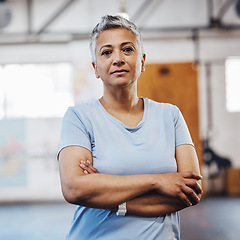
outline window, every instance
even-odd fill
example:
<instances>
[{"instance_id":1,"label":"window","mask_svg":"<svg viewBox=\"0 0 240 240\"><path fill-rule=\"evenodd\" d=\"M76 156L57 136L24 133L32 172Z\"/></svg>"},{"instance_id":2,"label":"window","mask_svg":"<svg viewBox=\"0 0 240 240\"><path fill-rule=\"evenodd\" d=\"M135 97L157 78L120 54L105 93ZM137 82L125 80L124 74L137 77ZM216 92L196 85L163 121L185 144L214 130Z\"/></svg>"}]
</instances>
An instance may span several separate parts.
<instances>
[{"instance_id":1,"label":"window","mask_svg":"<svg viewBox=\"0 0 240 240\"><path fill-rule=\"evenodd\" d=\"M66 111L67 107L74 104L73 85L73 68L71 63L57 63L55 64L11 64L3 66L0 66L0 119L5 118L35 118L62 117Z\"/></svg>"},{"instance_id":2,"label":"window","mask_svg":"<svg viewBox=\"0 0 240 240\"><path fill-rule=\"evenodd\" d=\"M239 58L235 57L234 59L233 57L227 59L225 64L226 74L225 79L226 77L226 102L227 110L230 112L240 112L240 56Z\"/></svg>"}]
</instances>

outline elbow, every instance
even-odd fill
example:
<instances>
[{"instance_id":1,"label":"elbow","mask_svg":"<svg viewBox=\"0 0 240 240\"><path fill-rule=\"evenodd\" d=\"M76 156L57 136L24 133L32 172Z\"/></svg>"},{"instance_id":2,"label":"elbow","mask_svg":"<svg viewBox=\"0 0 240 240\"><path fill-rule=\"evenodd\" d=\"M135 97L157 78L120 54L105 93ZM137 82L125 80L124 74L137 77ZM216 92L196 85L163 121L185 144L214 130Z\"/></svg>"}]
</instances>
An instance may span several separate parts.
<instances>
[{"instance_id":1,"label":"elbow","mask_svg":"<svg viewBox=\"0 0 240 240\"><path fill-rule=\"evenodd\" d=\"M77 204L77 199L80 199L79 198L78 196L78 198L77 197L74 190L71 187L70 189L65 187L62 187L62 194L64 198L68 203L73 204Z\"/></svg>"},{"instance_id":2,"label":"elbow","mask_svg":"<svg viewBox=\"0 0 240 240\"><path fill-rule=\"evenodd\" d=\"M72 204L81 205L85 205L84 203L86 200L86 195L84 189L84 188L79 187L79 184L75 183L74 182L74 181L69 182L71 183L62 183L62 193L64 198L68 203Z\"/></svg>"}]
</instances>

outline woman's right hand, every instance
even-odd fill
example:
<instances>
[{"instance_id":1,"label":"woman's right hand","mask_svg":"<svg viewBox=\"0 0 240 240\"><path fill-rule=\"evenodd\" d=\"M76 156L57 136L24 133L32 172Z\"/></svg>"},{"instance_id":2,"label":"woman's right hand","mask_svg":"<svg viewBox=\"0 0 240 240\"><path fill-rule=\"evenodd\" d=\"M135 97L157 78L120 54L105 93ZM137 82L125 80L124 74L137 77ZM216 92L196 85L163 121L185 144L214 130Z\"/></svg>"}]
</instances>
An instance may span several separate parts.
<instances>
[{"instance_id":1,"label":"woman's right hand","mask_svg":"<svg viewBox=\"0 0 240 240\"><path fill-rule=\"evenodd\" d=\"M84 174L88 175L86 174L98 173L97 169L93 167L94 166L90 163L91 162L87 160L85 163L85 161L81 161L80 166L83 170Z\"/></svg>"},{"instance_id":2,"label":"woman's right hand","mask_svg":"<svg viewBox=\"0 0 240 240\"><path fill-rule=\"evenodd\" d=\"M199 175L193 172L178 172L176 173L157 174L156 176L155 189L158 192L163 195L172 197L176 197L183 201L187 206L189 206L197 204L200 200L200 195L202 194L202 190L201 186L198 181L202 179L203 178Z\"/></svg>"}]
</instances>

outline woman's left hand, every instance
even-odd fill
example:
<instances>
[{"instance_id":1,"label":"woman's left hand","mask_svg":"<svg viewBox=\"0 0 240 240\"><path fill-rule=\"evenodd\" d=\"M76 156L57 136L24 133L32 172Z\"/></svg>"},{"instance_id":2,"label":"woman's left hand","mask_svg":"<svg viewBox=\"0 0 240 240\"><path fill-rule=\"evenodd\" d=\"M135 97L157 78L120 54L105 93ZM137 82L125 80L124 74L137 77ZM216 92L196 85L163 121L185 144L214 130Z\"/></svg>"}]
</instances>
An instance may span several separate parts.
<instances>
[{"instance_id":1,"label":"woman's left hand","mask_svg":"<svg viewBox=\"0 0 240 240\"><path fill-rule=\"evenodd\" d=\"M81 161L80 166L80 168L82 168L84 172L84 174L88 175L86 174L98 173L97 169L93 167L94 166L90 163L91 162L87 160L85 163L85 161Z\"/></svg>"}]
</instances>

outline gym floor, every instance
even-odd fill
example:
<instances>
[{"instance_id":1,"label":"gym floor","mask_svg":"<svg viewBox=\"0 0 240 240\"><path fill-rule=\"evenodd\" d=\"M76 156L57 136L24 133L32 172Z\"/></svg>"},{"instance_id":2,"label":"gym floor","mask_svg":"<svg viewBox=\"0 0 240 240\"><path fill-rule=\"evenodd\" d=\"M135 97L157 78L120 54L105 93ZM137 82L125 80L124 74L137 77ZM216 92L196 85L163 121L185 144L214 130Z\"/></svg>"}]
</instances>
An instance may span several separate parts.
<instances>
[{"instance_id":1,"label":"gym floor","mask_svg":"<svg viewBox=\"0 0 240 240\"><path fill-rule=\"evenodd\" d=\"M0 240L64 240L70 226L71 221L75 208L75 206L65 203L34 203L30 204L10 204L0 205ZM181 240L239 240L240 232L240 197L231 198L219 197L205 197L198 205L181 211Z\"/></svg>"}]
</instances>

